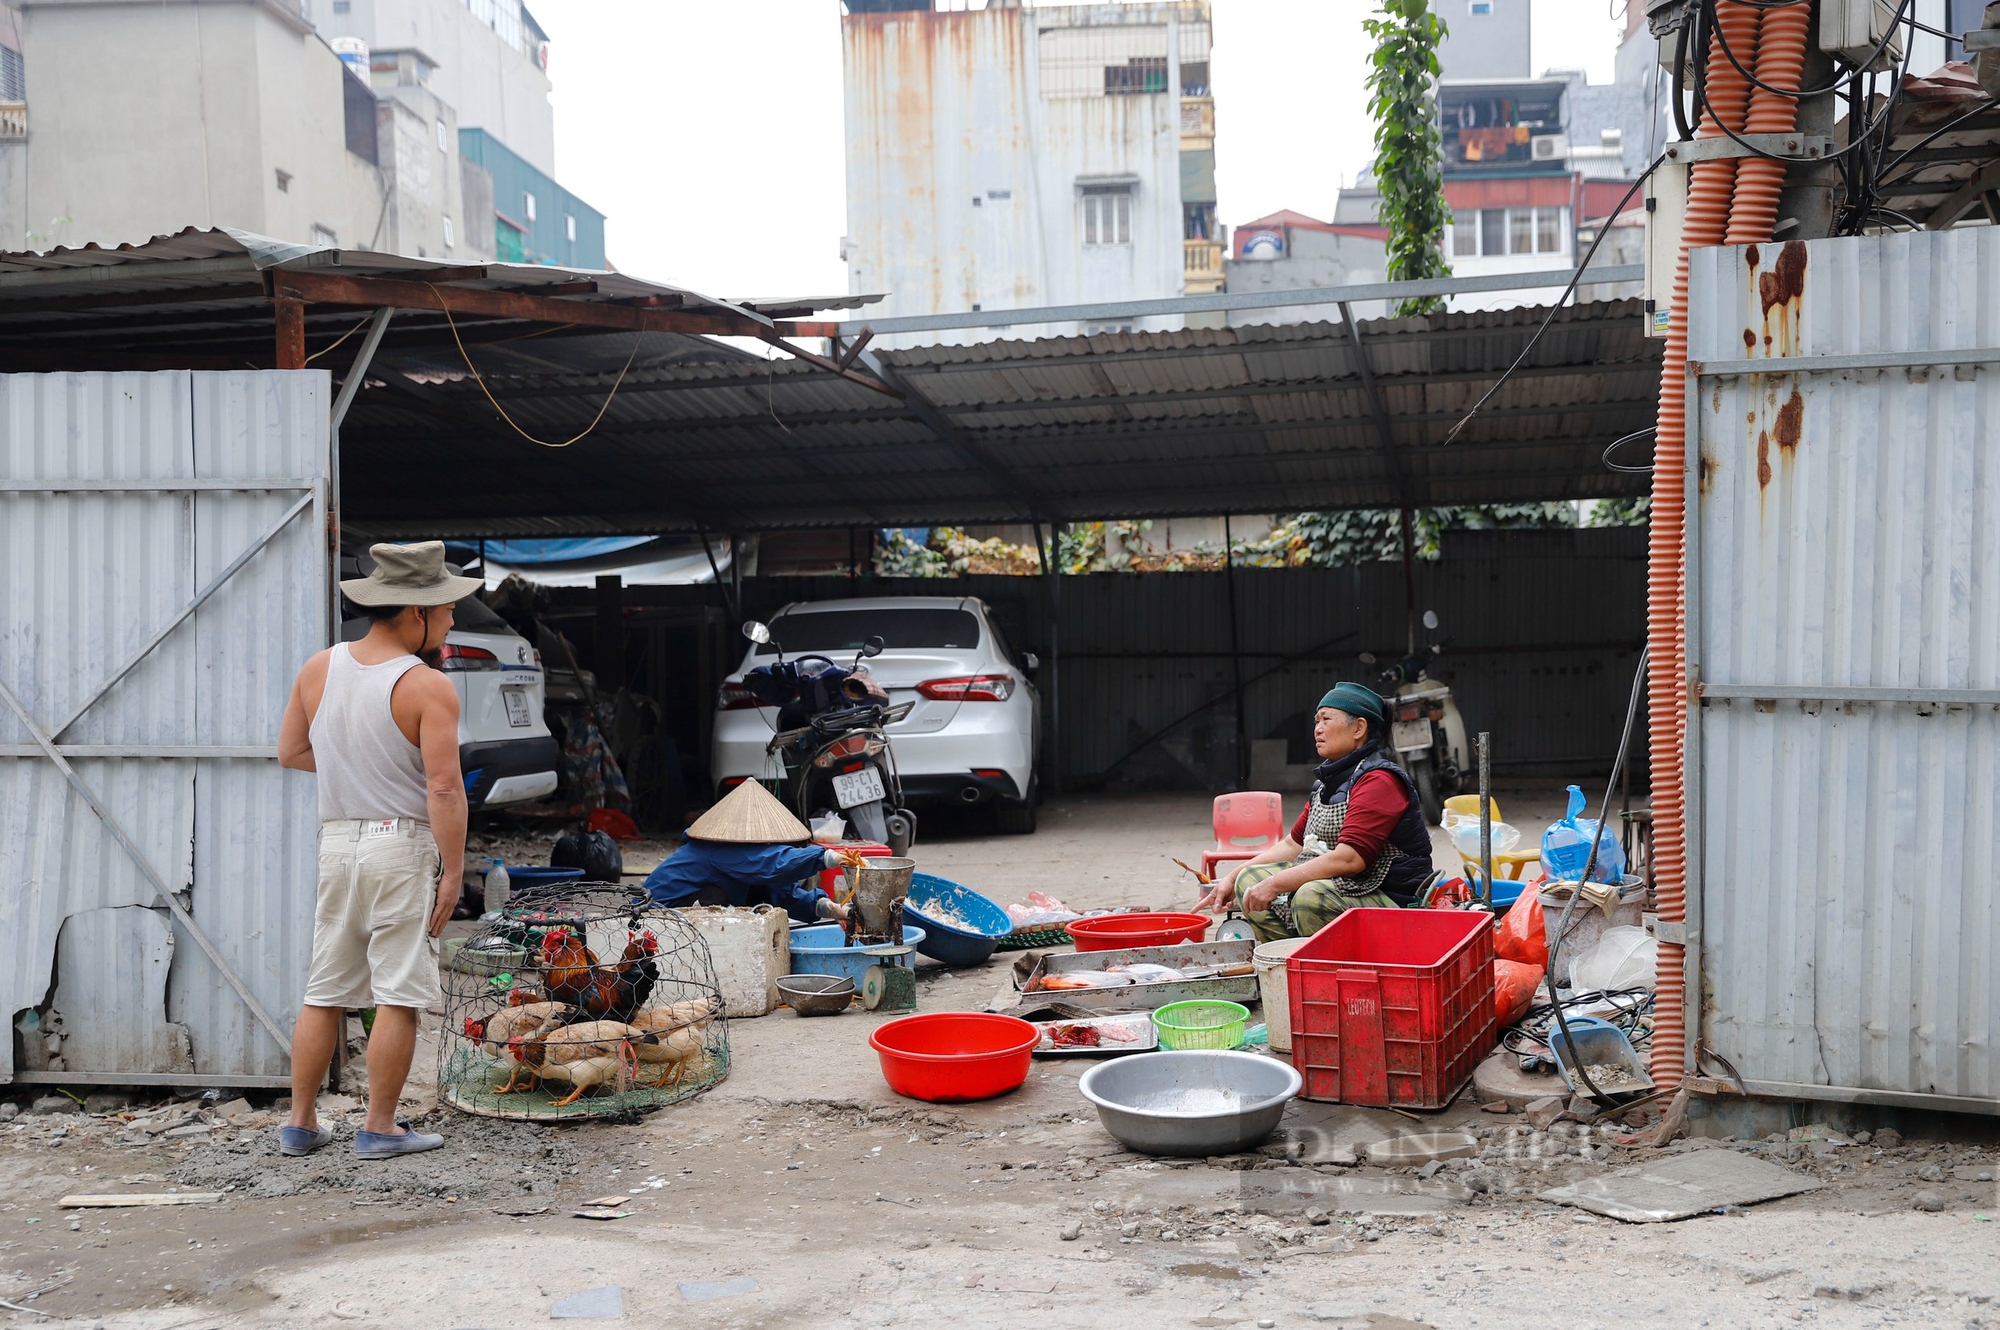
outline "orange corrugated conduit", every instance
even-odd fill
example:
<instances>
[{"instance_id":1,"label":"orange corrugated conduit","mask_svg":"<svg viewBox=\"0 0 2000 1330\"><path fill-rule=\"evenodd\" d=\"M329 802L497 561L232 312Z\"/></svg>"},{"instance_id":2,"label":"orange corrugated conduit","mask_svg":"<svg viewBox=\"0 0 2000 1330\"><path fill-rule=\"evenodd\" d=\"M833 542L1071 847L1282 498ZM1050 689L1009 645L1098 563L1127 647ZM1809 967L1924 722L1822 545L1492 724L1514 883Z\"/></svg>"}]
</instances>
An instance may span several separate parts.
<instances>
[{"instance_id":1,"label":"orange corrugated conduit","mask_svg":"<svg viewBox=\"0 0 2000 1330\"><path fill-rule=\"evenodd\" d=\"M1739 160L1725 244L1761 244L1772 238L1781 190L1788 170L1786 162L1754 157ZM1802 3L1762 11L1753 67L1758 82L1777 88L1801 88L1810 22L1810 5ZM1799 101L1764 87L1753 87L1744 128L1745 133L1784 133L1795 128ZM1722 0L1727 8L1739 8L1730 0Z\"/></svg>"},{"instance_id":2,"label":"orange corrugated conduit","mask_svg":"<svg viewBox=\"0 0 2000 1330\"><path fill-rule=\"evenodd\" d=\"M1658 911L1663 922L1684 922L1686 849L1683 767L1686 705L1685 594L1683 537L1685 509L1685 368L1687 357L1688 248L1721 244L1727 234L1736 159L1714 159L1693 165L1676 269L1656 422L1647 590L1649 753L1652 785L1653 849ZM1650 1069L1657 1085L1677 1086L1685 1073L1684 947L1664 942L1659 947ZM1726 129L1742 132L1750 104L1751 83L1733 67L1712 32L1707 65L1707 108L1696 137L1722 137ZM1715 21L1736 57L1754 71L1760 11L1754 7L1718 0Z\"/></svg>"}]
</instances>

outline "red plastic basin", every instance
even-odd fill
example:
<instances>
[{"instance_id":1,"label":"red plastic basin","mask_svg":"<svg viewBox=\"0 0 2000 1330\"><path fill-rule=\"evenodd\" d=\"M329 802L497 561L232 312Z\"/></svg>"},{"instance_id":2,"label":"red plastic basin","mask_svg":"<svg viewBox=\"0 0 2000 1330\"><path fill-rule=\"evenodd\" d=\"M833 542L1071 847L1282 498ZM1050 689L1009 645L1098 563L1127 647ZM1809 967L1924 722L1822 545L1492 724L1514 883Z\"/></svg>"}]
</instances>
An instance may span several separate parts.
<instances>
[{"instance_id":1,"label":"red plastic basin","mask_svg":"<svg viewBox=\"0 0 2000 1330\"><path fill-rule=\"evenodd\" d=\"M990 1098L1018 1088L1026 1079L1040 1031L1029 1022L999 1014L954 1012L917 1015L888 1022L870 1034L870 1045L877 1051L885 1081L897 1094L933 1102L960 1102Z\"/></svg>"},{"instance_id":2,"label":"red plastic basin","mask_svg":"<svg viewBox=\"0 0 2000 1330\"><path fill-rule=\"evenodd\" d=\"M1173 912L1108 915L1072 920L1065 925L1079 952L1158 946L1201 941L1213 920L1202 914Z\"/></svg>"}]
</instances>

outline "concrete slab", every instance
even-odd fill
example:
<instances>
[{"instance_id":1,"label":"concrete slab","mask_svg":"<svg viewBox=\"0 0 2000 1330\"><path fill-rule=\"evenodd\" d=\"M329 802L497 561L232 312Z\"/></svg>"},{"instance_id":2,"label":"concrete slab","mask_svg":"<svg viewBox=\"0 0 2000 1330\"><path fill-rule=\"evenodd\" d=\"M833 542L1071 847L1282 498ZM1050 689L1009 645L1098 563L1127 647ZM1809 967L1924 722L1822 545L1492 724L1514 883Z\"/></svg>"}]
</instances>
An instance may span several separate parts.
<instances>
[{"instance_id":1,"label":"concrete slab","mask_svg":"<svg viewBox=\"0 0 2000 1330\"><path fill-rule=\"evenodd\" d=\"M1538 1099L1567 1095L1567 1088L1555 1072L1530 1073L1520 1070L1518 1057L1501 1049L1497 1049L1478 1064L1474 1074L1474 1096L1478 1103L1504 1102L1510 1112L1521 1112Z\"/></svg>"},{"instance_id":2,"label":"concrete slab","mask_svg":"<svg viewBox=\"0 0 2000 1330\"><path fill-rule=\"evenodd\" d=\"M1565 1204L1631 1223L1655 1223L1688 1218L1729 1205L1748 1205L1821 1188L1825 1182L1733 1150L1706 1149L1631 1167L1539 1193L1539 1199Z\"/></svg>"},{"instance_id":3,"label":"concrete slab","mask_svg":"<svg viewBox=\"0 0 2000 1330\"><path fill-rule=\"evenodd\" d=\"M617 1284L584 1290L555 1300L550 1309L550 1319L621 1319L624 1313L623 1288Z\"/></svg>"}]
</instances>

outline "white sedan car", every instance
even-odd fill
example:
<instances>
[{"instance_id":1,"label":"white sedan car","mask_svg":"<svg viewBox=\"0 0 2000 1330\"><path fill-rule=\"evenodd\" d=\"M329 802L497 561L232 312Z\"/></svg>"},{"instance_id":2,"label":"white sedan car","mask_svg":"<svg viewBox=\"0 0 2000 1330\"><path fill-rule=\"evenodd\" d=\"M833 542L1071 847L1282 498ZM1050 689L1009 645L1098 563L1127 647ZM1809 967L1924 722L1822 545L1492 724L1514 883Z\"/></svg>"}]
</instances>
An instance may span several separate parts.
<instances>
[{"instance_id":1,"label":"white sedan car","mask_svg":"<svg viewBox=\"0 0 2000 1330\"><path fill-rule=\"evenodd\" d=\"M776 726L777 709L759 706L742 683L743 671L776 661L781 647L787 660L816 654L848 667L869 637L881 636L885 649L865 665L895 703L914 703L908 717L887 728L907 807L990 805L1001 832L1026 835L1035 829L1036 769L1040 732L1039 697L1030 679L1038 663L1032 654L1016 654L1005 641L981 600L956 597L882 597L788 604L769 621L772 643L752 645L740 667L719 688L711 767L719 794L747 779L768 775L766 746Z\"/></svg>"}]
</instances>

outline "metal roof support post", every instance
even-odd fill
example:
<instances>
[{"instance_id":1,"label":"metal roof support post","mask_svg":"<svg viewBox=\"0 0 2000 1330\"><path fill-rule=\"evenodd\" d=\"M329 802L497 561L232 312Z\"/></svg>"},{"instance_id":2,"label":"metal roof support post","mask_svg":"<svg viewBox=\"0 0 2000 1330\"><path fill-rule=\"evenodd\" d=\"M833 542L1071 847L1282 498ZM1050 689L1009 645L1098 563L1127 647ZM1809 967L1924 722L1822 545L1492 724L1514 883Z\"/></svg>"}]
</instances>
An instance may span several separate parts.
<instances>
[{"instance_id":1,"label":"metal roof support post","mask_svg":"<svg viewBox=\"0 0 2000 1330\"><path fill-rule=\"evenodd\" d=\"M1414 654L1416 650L1416 619L1414 577L1414 539L1411 497L1395 445L1393 432L1349 303L1343 300L1338 303L1342 323L1351 347L1359 377L1375 424L1387 476L1395 485L1399 495L1402 558L1406 607L1407 653Z\"/></svg>"},{"instance_id":2,"label":"metal roof support post","mask_svg":"<svg viewBox=\"0 0 2000 1330\"><path fill-rule=\"evenodd\" d=\"M1236 788L1240 790L1247 788L1249 781L1249 756L1247 747L1244 685L1240 644L1240 630L1233 553L1233 536L1231 518L1225 513L1225 571L1230 629L1230 650L1235 714Z\"/></svg>"},{"instance_id":3,"label":"metal roof support post","mask_svg":"<svg viewBox=\"0 0 2000 1330\"><path fill-rule=\"evenodd\" d=\"M340 620L339 563L341 551L340 516L340 434L342 422L364 382L373 358L395 313L395 306L385 306L377 310L354 361L341 385L330 415L329 451L328 512L324 515L329 549L329 565L334 571L333 584L330 588L330 638L338 641ZM485 571L482 540L482 578Z\"/></svg>"},{"instance_id":4,"label":"metal roof support post","mask_svg":"<svg viewBox=\"0 0 2000 1330\"><path fill-rule=\"evenodd\" d=\"M1047 673L1048 689L1049 727L1045 750L1045 766L1049 793L1061 793L1060 754L1059 660L1060 576L1058 538L1054 525L1050 524L1044 541L1044 522L1036 516L1034 528L1042 565L1048 651Z\"/></svg>"},{"instance_id":5,"label":"metal roof support post","mask_svg":"<svg viewBox=\"0 0 2000 1330\"><path fill-rule=\"evenodd\" d=\"M273 298L276 368L287 370L306 369L304 302L296 297L280 296Z\"/></svg>"}]
</instances>

